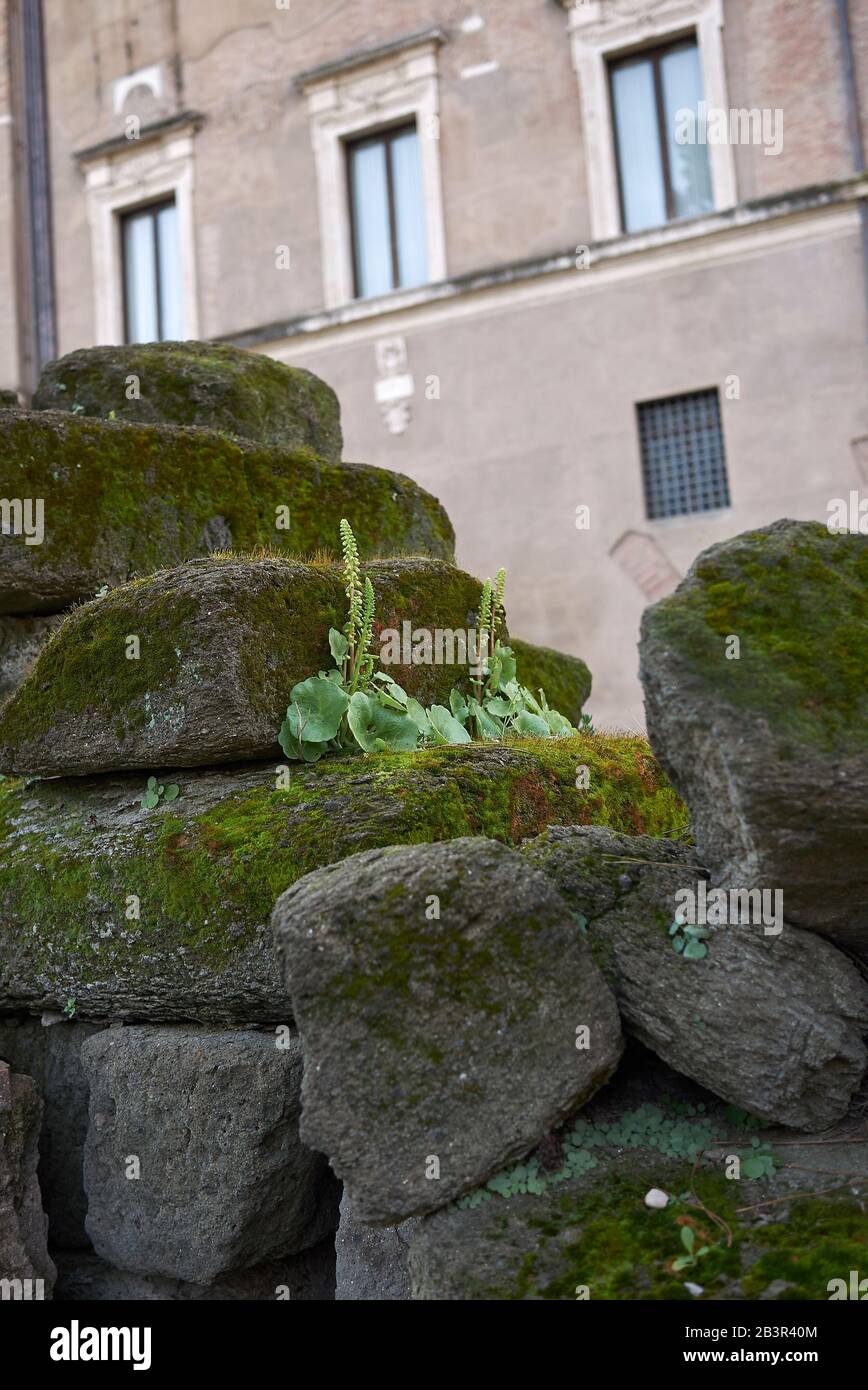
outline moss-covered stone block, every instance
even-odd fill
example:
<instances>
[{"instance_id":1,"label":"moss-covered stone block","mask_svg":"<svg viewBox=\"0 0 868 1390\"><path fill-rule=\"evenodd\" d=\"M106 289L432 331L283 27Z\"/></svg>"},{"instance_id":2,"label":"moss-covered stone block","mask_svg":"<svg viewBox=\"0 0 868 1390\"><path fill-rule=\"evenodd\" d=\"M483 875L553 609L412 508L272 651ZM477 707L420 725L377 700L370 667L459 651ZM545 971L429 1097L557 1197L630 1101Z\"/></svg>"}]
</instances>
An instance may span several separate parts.
<instances>
[{"instance_id":1,"label":"moss-covered stone block","mask_svg":"<svg viewBox=\"0 0 868 1390\"><path fill-rule=\"evenodd\" d=\"M436 1209L485 1181L590 1098L614 1073L623 1047L618 1009L571 912L548 878L514 850L487 837L473 836L436 844L394 846L362 852L304 877L279 897L271 920L306 1058L301 1137L310 1148L326 1154L359 1219L387 1225ZM593 1044L576 1054L575 1019L586 1027ZM433 1183L425 1154L438 1154L437 1181Z\"/></svg>"},{"instance_id":2,"label":"moss-covered stone block","mask_svg":"<svg viewBox=\"0 0 868 1390\"><path fill-rule=\"evenodd\" d=\"M62 775L131 768L183 767L280 756L277 736L294 685L332 664L328 631L345 625L346 601L342 571L333 564L311 564L270 556L212 558L195 561L127 584L71 612L44 647L26 679L0 713L0 769L14 773ZM473 607L479 596L479 582L442 561L410 559L373 562L364 569L374 585L379 625L393 628L465 630L473 624ZM446 700L452 685L467 677L467 665L432 664L391 665L388 671L424 704Z\"/></svg>"},{"instance_id":3,"label":"moss-covered stone block","mask_svg":"<svg viewBox=\"0 0 868 1390\"><path fill-rule=\"evenodd\" d=\"M274 768L263 765L175 774L181 795L149 812L141 809L145 775L0 783L0 1012L65 1008L79 1018L282 1022L291 1011L275 959L269 922L277 897L302 875L364 849L485 835L512 845L557 823L611 824L617 830L669 835L682 831L686 813L641 738L587 736L561 740L523 741L509 747L470 745L412 753L359 755L292 769L287 787L279 787ZM587 765L592 771L591 791L575 788L575 766Z\"/></svg>"},{"instance_id":4,"label":"moss-covered stone block","mask_svg":"<svg viewBox=\"0 0 868 1390\"><path fill-rule=\"evenodd\" d=\"M440 503L408 478L366 465L330 462L305 448L259 445L201 429L126 423L56 413L0 412L0 496L33 504L22 516L18 532L0 541L0 613L53 612L93 595L99 590L214 551L263 547L298 556L339 548L339 520L345 516L353 527L363 557L412 554L452 560L455 534Z\"/></svg>"},{"instance_id":5,"label":"moss-covered stone block","mask_svg":"<svg viewBox=\"0 0 868 1390\"><path fill-rule=\"evenodd\" d=\"M577 725L581 717L582 709L590 694L592 681L591 672L583 660L547 647L538 646L511 636L510 643L517 660L518 679L535 694L540 687L544 690L549 707L560 712Z\"/></svg>"},{"instance_id":6,"label":"moss-covered stone block","mask_svg":"<svg viewBox=\"0 0 868 1390\"><path fill-rule=\"evenodd\" d=\"M289 448L307 447L331 463L341 460L342 442L339 402L333 389L311 372L232 346L192 340L96 347L75 351L45 366L32 402L34 410L62 410L102 418L118 418L138 423L200 426L268 445Z\"/></svg>"},{"instance_id":7,"label":"moss-covered stone block","mask_svg":"<svg viewBox=\"0 0 868 1390\"><path fill-rule=\"evenodd\" d=\"M868 537L853 533L832 534L821 523L783 520L715 546L701 554L675 592L647 610L643 616L640 655L650 741L692 812L699 858L725 886L781 890L786 920L828 935L846 947L868 955L868 898L865 893L865 828L868 823Z\"/></svg>"}]
</instances>

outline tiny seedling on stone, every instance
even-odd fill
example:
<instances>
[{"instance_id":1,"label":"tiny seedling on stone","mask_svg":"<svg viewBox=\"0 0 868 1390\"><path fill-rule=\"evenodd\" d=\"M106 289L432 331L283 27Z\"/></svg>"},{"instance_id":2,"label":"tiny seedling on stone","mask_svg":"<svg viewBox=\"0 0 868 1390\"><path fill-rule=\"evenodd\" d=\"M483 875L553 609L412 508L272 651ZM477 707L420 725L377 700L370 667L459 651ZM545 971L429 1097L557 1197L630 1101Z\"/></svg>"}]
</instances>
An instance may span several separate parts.
<instances>
[{"instance_id":1,"label":"tiny seedling on stone","mask_svg":"<svg viewBox=\"0 0 868 1390\"><path fill-rule=\"evenodd\" d=\"M179 797L180 787L175 784L164 785L158 783L156 777L152 776L148 779L146 789L141 799L141 805L143 809L154 809L161 801L170 802Z\"/></svg>"}]
</instances>

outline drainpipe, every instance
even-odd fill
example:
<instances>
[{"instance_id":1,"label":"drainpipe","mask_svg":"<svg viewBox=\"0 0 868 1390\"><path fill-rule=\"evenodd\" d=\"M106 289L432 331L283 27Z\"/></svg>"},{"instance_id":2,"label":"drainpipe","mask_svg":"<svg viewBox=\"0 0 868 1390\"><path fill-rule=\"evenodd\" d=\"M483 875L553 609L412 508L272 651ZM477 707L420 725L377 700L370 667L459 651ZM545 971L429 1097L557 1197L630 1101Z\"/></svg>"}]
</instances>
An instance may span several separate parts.
<instances>
[{"instance_id":1,"label":"drainpipe","mask_svg":"<svg viewBox=\"0 0 868 1390\"><path fill-rule=\"evenodd\" d=\"M14 40L13 73L17 81L16 122L18 126L18 167L22 195L20 208L22 283L21 313L25 380L21 384L31 393L44 364L57 355L50 168L42 0L20 0L17 5L10 6Z\"/></svg>"},{"instance_id":2,"label":"drainpipe","mask_svg":"<svg viewBox=\"0 0 868 1390\"><path fill-rule=\"evenodd\" d=\"M851 38L848 0L835 0L842 53L842 60L853 171L856 175L865 172L865 156ZM864 288L866 304L866 318L868 318L868 198L862 197L858 202L860 217Z\"/></svg>"}]
</instances>

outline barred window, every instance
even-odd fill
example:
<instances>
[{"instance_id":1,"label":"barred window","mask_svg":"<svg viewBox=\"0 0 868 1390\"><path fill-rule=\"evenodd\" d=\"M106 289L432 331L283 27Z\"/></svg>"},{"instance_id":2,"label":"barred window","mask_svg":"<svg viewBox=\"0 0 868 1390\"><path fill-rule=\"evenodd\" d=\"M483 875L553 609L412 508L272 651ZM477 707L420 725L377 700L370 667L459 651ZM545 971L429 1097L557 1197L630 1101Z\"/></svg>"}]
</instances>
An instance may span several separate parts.
<instances>
[{"instance_id":1,"label":"barred window","mask_svg":"<svg viewBox=\"0 0 868 1390\"><path fill-rule=\"evenodd\" d=\"M637 408L647 517L651 519L695 513L727 507L730 501L717 388L639 404Z\"/></svg>"}]
</instances>

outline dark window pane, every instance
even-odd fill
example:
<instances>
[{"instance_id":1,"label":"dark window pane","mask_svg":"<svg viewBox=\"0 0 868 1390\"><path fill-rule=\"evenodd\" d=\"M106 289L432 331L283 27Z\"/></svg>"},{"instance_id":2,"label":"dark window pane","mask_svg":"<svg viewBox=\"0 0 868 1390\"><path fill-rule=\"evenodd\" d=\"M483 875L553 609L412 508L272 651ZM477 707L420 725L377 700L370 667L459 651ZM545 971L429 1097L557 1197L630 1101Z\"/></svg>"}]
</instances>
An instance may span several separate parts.
<instances>
[{"instance_id":1,"label":"dark window pane","mask_svg":"<svg viewBox=\"0 0 868 1390\"><path fill-rule=\"evenodd\" d=\"M160 273L160 336L162 340L183 338L182 296L180 266L180 257L176 206L172 203L163 206L157 213L157 232Z\"/></svg>"},{"instance_id":2,"label":"dark window pane","mask_svg":"<svg viewBox=\"0 0 868 1390\"><path fill-rule=\"evenodd\" d=\"M612 72L612 90L625 231L637 231L666 222L665 188L660 146L653 66L647 59L618 65Z\"/></svg>"},{"instance_id":3,"label":"dark window pane","mask_svg":"<svg viewBox=\"0 0 868 1390\"><path fill-rule=\"evenodd\" d=\"M386 293L397 288L424 284L428 276L425 216L418 137L415 127L383 132L382 136L365 139L348 147L349 175L356 296L365 297Z\"/></svg>"},{"instance_id":4,"label":"dark window pane","mask_svg":"<svg viewBox=\"0 0 868 1390\"><path fill-rule=\"evenodd\" d=\"M713 206L707 144L678 143L675 136L680 126L676 119L679 111L691 110L696 118L693 126L694 134L698 134L698 107L704 96L698 49L694 43L673 49L661 57L660 65L664 110L664 127L666 132L674 215L678 217L692 216L711 210Z\"/></svg>"},{"instance_id":5,"label":"dark window pane","mask_svg":"<svg viewBox=\"0 0 868 1390\"><path fill-rule=\"evenodd\" d=\"M158 320L154 221L150 211L127 215L123 221L123 247L126 313L126 334L128 342L146 342L158 339Z\"/></svg>"},{"instance_id":6,"label":"dark window pane","mask_svg":"<svg viewBox=\"0 0 868 1390\"><path fill-rule=\"evenodd\" d=\"M393 288L391 237L385 144L378 142L353 147L351 151L351 181L357 289L358 297L367 297L387 292Z\"/></svg>"},{"instance_id":7,"label":"dark window pane","mask_svg":"<svg viewBox=\"0 0 868 1390\"><path fill-rule=\"evenodd\" d=\"M611 66L611 93L624 231L633 232L661 225L668 220L701 214L714 208L707 145L698 143L699 123L676 118L689 110L697 118L704 91L697 43L682 41L616 62ZM696 143L679 143L679 139L692 134Z\"/></svg>"},{"instance_id":8,"label":"dark window pane","mask_svg":"<svg viewBox=\"0 0 868 1390\"><path fill-rule=\"evenodd\" d=\"M640 404L637 408L647 516L651 519L729 507L730 501L717 389L672 398Z\"/></svg>"},{"instance_id":9,"label":"dark window pane","mask_svg":"<svg viewBox=\"0 0 868 1390\"><path fill-rule=\"evenodd\" d=\"M148 342L183 337L183 321L180 264L176 208L173 202L154 205L123 215L121 228L122 242L126 337L128 342Z\"/></svg>"},{"instance_id":10,"label":"dark window pane","mask_svg":"<svg viewBox=\"0 0 868 1390\"><path fill-rule=\"evenodd\" d=\"M424 205L417 131L413 129L396 136L391 143L392 173L399 266L399 285L404 286L417 286L427 281L426 235Z\"/></svg>"}]
</instances>

